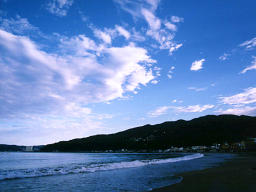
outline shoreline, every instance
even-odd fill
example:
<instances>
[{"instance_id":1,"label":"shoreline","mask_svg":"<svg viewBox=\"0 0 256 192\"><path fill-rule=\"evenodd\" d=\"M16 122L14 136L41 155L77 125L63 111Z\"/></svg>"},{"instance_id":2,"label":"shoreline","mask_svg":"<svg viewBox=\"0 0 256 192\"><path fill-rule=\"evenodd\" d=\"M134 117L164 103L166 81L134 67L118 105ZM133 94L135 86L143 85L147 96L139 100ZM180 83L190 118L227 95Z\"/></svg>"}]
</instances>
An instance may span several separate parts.
<instances>
[{"instance_id":1,"label":"shoreline","mask_svg":"<svg viewBox=\"0 0 256 192\"><path fill-rule=\"evenodd\" d=\"M181 192L190 191L188 192L194 191L198 192L199 191L205 192L209 191L216 192L256 192L256 153L242 153L231 159L226 161L215 167L209 168L202 170L182 173L174 176L180 176L184 179L179 183L168 186L152 190L152 192Z\"/></svg>"}]
</instances>

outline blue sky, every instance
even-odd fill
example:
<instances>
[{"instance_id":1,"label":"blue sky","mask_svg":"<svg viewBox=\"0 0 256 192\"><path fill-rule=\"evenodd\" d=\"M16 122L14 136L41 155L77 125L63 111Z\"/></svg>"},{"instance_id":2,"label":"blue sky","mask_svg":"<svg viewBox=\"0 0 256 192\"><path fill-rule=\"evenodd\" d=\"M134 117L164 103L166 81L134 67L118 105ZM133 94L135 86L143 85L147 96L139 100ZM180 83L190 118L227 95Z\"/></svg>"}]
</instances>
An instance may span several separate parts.
<instances>
[{"instance_id":1,"label":"blue sky","mask_svg":"<svg viewBox=\"0 0 256 192\"><path fill-rule=\"evenodd\" d=\"M223 1L149 0L108 0L104 1L96 0L23 0L0 0L0 143L32 145L44 144L104 133L111 133L146 124L152 124L181 119L190 119L209 114L221 114L256 115L256 14L255 10L256 2L252 0Z\"/></svg>"}]
</instances>

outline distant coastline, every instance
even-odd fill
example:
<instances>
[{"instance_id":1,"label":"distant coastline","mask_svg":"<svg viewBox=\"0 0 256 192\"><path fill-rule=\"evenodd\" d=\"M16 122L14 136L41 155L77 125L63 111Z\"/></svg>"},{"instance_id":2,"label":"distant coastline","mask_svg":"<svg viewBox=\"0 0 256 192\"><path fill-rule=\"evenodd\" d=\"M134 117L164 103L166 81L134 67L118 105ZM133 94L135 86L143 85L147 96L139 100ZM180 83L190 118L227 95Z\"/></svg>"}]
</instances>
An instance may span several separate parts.
<instances>
[{"instance_id":1,"label":"distant coastline","mask_svg":"<svg viewBox=\"0 0 256 192\"><path fill-rule=\"evenodd\" d=\"M136 152L140 153L153 152L159 153L180 152L191 152L195 153L216 152L241 152L256 151L256 117L247 116L225 115L209 115L197 118L188 121L182 120L160 123L162 124L150 125L146 125L130 129L113 134L105 135L96 135L85 138L75 139L68 141L62 141L52 144L37 146L0 145L0 151L14 151L37 152L64 152L111 153L132 153Z\"/></svg>"}]
</instances>

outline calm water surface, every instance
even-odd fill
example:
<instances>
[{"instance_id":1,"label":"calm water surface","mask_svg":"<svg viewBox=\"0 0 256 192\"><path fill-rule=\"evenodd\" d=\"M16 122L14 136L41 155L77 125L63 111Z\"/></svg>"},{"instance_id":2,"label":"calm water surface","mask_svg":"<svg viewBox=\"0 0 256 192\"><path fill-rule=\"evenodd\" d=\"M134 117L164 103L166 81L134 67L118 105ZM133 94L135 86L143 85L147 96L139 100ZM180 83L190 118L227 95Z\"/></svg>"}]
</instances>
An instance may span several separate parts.
<instances>
[{"instance_id":1,"label":"calm water surface","mask_svg":"<svg viewBox=\"0 0 256 192\"><path fill-rule=\"evenodd\" d=\"M23 192L36 191L97 191L101 192L104 191L108 192L113 191L148 191L152 189L183 181L181 177L175 177L176 174L193 170L198 170L217 165L222 162L233 157L231 154L187 154L146 154L102 153L32 153L10 152L0 153L0 191L25 191Z\"/></svg>"}]
</instances>

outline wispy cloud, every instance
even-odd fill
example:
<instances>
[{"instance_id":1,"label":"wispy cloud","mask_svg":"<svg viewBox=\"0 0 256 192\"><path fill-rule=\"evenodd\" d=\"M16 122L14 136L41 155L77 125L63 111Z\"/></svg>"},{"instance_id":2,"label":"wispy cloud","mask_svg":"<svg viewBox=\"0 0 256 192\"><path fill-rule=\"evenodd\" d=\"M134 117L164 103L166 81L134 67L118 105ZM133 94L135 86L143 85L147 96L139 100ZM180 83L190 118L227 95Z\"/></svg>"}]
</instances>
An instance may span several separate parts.
<instances>
[{"instance_id":1,"label":"wispy cloud","mask_svg":"<svg viewBox=\"0 0 256 192\"><path fill-rule=\"evenodd\" d=\"M236 107L225 109L221 109L215 112L218 112L216 113L227 114L242 115L256 115L256 106L252 107L248 106L243 106L241 107Z\"/></svg>"},{"instance_id":2,"label":"wispy cloud","mask_svg":"<svg viewBox=\"0 0 256 192\"><path fill-rule=\"evenodd\" d=\"M176 25L169 22L167 22L163 24L167 27L166 28L172 31L177 31L177 29Z\"/></svg>"},{"instance_id":3,"label":"wispy cloud","mask_svg":"<svg viewBox=\"0 0 256 192\"><path fill-rule=\"evenodd\" d=\"M177 113L197 113L202 112L206 110L211 109L215 107L214 105L191 105L187 106L163 106L159 107L156 109L148 113L150 115L148 116L157 117L167 113L170 109ZM175 102L177 102L176 100Z\"/></svg>"},{"instance_id":4,"label":"wispy cloud","mask_svg":"<svg viewBox=\"0 0 256 192\"><path fill-rule=\"evenodd\" d=\"M183 44L174 44L170 46L169 50L169 54L172 55L174 51L178 50L179 48L183 46Z\"/></svg>"},{"instance_id":5,"label":"wispy cloud","mask_svg":"<svg viewBox=\"0 0 256 192\"><path fill-rule=\"evenodd\" d=\"M159 107L153 111L149 112L149 115L153 117L156 117L161 115L166 114L166 113L170 108L170 106L163 106Z\"/></svg>"},{"instance_id":6,"label":"wispy cloud","mask_svg":"<svg viewBox=\"0 0 256 192\"><path fill-rule=\"evenodd\" d=\"M127 39L129 39L131 35L130 34L127 30L122 27L118 25L116 25L116 29L119 33L119 34L123 36Z\"/></svg>"},{"instance_id":7,"label":"wispy cloud","mask_svg":"<svg viewBox=\"0 0 256 192\"><path fill-rule=\"evenodd\" d=\"M223 97L219 97L219 99L220 101L223 106L215 112L225 114L246 115L256 115L256 105L255 107L256 101L256 88L252 87L246 89L242 92L231 96Z\"/></svg>"},{"instance_id":8,"label":"wispy cloud","mask_svg":"<svg viewBox=\"0 0 256 192\"><path fill-rule=\"evenodd\" d=\"M160 49L165 49L169 50L169 54L172 55L174 51L177 51L184 44L180 43L177 43L173 40L175 36L175 32L177 31L177 27L174 23L182 22L184 18L180 18L176 16L175 16L169 21L167 20L163 21L159 18L156 15L156 10L160 2L159 0L134 1L126 0L123 1L117 0L114 1L124 10L130 14L135 18L143 19L144 18L148 25L148 30L147 28L146 34L147 36L152 38L153 39L157 42Z\"/></svg>"},{"instance_id":9,"label":"wispy cloud","mask_svg":"<svg viewBox=\"0 0 256 192\"><path fill-rule=\"evenodd\" d=\"M26 34L32 35L35 33L41 35L42 35L38 28L32 25L26 18L22 18L22 17L18 15L14 18L1 18L0 16L0 29L2 29L11 33L17 34L20 35L28 35Z\"/></svg>"},{"instance_id":10,"label":"wispy cloud","mask_svg":"<svg viewBox=\"0 0 256 192\"><path fill-rule=\"evenodd\" d=\"M184 22L184 18L176 16L172 16L171 19L172 22L175 23Z\"/></svg>"},{"instance_id":11,"label":"wispy cloud","mask_svg":"<svg viewBox=\"0 0 256 192\"><path fill-rule=\"evenodd\" d=\"M144 0L146 1L136 0L133 1L129 0L114 0L120 7L120 8L128 13L134 17L132 18L143 17L141 13L141 9L143 8L147 9L152 12L153 12L157 9L160 2L160 0Z\"/></svg>"},{"instance_id":12,"label":"wispy cloud","mask_svg":"<svg viewBox=\"0 0 256 192\"><path fill-rule=\"evenodd\" d=\"M231 96L223 97L218 98L220 99L220 100L223 104L234 105L244 105L249 104L256 103L256 88L253 87L245 89L242 93L239 93Z\"/></svg>"},{"instance_id":13,"label":"wispy cloud","mask_svg":"<svg viewBox=\"0 0 256 192\"><path fill-rule=\"evenodd\" d=\"M198 92L207 90L207 87L197 88L199 87L188 87L189 90L192 90Z\"/></svg>"},{"instance_id":14,"label":"wispy cloud","mask_svg":"<svg viewBox=\"0 0 256 192\"><path fill-rule=\"evenodd\" d=\"M171 103L182 103L184 101L175 99L171 101L173 102Z\"/></svg>"},{"instance_id":15,"label":"wispy cloud","mask_svg":"<svg viewBox=\"0 0 256 192\"><path fill-rule=\"evenodd\" d=\"M172 66L171 67L168 72L167 77L170 79L172 79L172 75L175 68L176 67Z\"/></svg>"},{"instance_id":16,"label":"wispy cloud","mask_svg":"<svg viewBox=\"0 0 256 192\"><path fill-rule=\"evenodd\" d=\"M193 113L198 112L202 112L208 109L214 108L214 105L201 105L203 106L197 105L189 105L191 106L181 107L177 107L174 109L178 112Z\"/></svg>"},{"instance_id":17,"label":"wispy cloud","mask_svg":"<svg viewBox=\"0 0 256 192\"><path fill-rule=\"evenodd\" d=\"M247 67L241 71L242 74L246 73L248 71L252 70L256 70L256 57L254 56L252 57L253 59L251 63L253 64Z\"/></svg>"},{"instance_id":18,"label":"wispy cloud","mask_svg":"<svg viewBox=\"0 0 256 192\"><path fill-rule=\"evenodd\" d=\"M4 51L0 58L0 65L2 70L1 77L6 80L1 81L1 91L0 96L4 102L2 105L2 114L6 110L11 110L14 108L40 111L44 109L49 109L45 104L60 106L71 100L80 103L97 102L106 101L122 97L127 92L133 92L142 85L146 86L151 81L156 77L153 74L153 69L144 65L157 62L152 60L145 49L131 44L127 46L119 47L102 47L84 35L80 35L76 37L61 39L59 47L64 55L59 55L55 53L48 53L40 49L33 41L26 37L14 35L0 29L0 46ZM101 64L98 60L104 52L104 59ZM29 89L30 95L26 94Z\"/></svg>"},{"instance_id":19,"label":"wispy cloud","mask_svg":"<svg viewBox=\"0 0 256 192\"><path fill-rule=\"evenodd\" d=\"M169 22L165 22L164 26L166 27L164 29L162 26L162 22L159 18L154 15L154 12L152 12L149 10L143 8L141 11L142 11L142 14L147 22L149 26L149 29L148 29L146 34L151 37L158 42L160 50L161 49L165 49L169 50L169 54L172 55L174 51L178 50L183 44L181 43L177 44L177 43L173 41L175 34L174 32L177 31L177 27L173 24Z\"/></svg>"},{"instance_id":20,"label":"wispy cloud","mask_svg":"<svg viewBox=\"0 0 256 192\"><path fill-rule=\"evenodd\" d=\"M200 59L202 60L197 60L192 63L190 70L193 71L197 71L203 68L203 64L205 61L205 59Z\"/></svg>"},{"instance_id":21,"label":"wispy cloud","mask_svg":"<svg viewBox=\"0 0 256 192\"><path fill-rule=\"evenodd\" d=\"M224 61L227 60L230 55L231 54L224 53L223 55L219 57L219 61L220 60Z\"/></svg>"},{"instance_id":22,"label":"wispy cloud","mask_svg":"<svg viewBox=\"0 0 256 192\"><path fill-rule=\"evenodd\" d=\"M103 41L105 44L93 40L83 34L71 37L59 36L57 48L55 52L46 51L40 46L29 38L25 36L15 35L13 33L0 29L0 47L2 51L0 57L0 65L1 69L0 82L0 100L1 108L0 113L2 120L13 118L19 121L20 129L24 130L26 126L30 133L35 131L32 125L38 123L41 125L36 127L45 131L44 135L49 135L49 131L53 129L51 133L53 137L52 141L67 139L95 134L98 131L103 133L101 121L108 118L112 118L112 115L104 114L94 114L91 108L86 107L89 103L100 102L107 102L119 98L124 98L130 92L137 93L141 86L146 86L150 83L156 83L155 77L161 74L155 65L156 61L151 58L146 49L139 47L132 43L117 47ZM68 137L60 138L58 134L60 130ZM43 142L52 142L45 137L40 140ZM120 34L115 27L114 32L125 37L125 34ZM70 134L70 128L74 132ZM27 126L28 121L31 126ZM99 123L92 123L95 121Z\"/></svg>"},{"instance_id":23,"label":"wispy cloud","mask_svg":"<svg viewBox=\"0 0 256 192\"><path fill-rule=\"evenodd\" d=\"M94 31L95 38L96 36L97 38L102 40L104 42L108 44L111 44L112 40L110 34L109 34L105 32L95 28Z\"/></svg>"},{"instance_id":24,"label":"wispy cloud","mask_svg":"<svg viewBox=\"0 0 256 192\"><path fill-rule=\"evenodd\" d=\"M241 47L244 47L249 50L250 49L251 49L256 46L256 37L253 38L253 39L246 41L240 44Z\"/></svg>"},{"instance_id":25,"label":"wispy cloud","mask_svg":"<svg viewBox=\"0 0 256 192\"><path fill-rule=\"evenodd\" d=\"M62 17L67 15L68 9L72 6L73 2L73 0L50 0L50 1L47 5L46 9L51 13L57 16Z\"/></svg>"}]
</instances>

